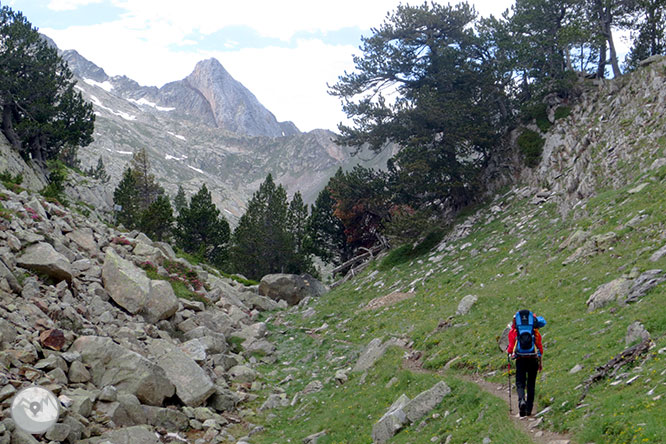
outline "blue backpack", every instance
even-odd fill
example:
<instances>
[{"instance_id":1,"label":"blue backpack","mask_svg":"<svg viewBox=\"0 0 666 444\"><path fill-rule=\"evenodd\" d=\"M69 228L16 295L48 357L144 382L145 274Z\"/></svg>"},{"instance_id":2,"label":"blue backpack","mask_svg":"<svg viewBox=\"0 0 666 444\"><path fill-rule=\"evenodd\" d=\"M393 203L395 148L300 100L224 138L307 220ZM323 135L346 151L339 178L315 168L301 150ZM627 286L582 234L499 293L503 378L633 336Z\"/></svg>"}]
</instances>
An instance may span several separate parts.
<instances>
[{"instance_id":1,"label":"blue backpack","mask_svg":"<svg viewBox=\"0 0 666 444\"><path fill-rule=\"evenodd\" d=\"M517 333L517 338L515 352L516 356L536 356L538 353L535 343L535 336L534 329L545 326L546 322L544 318L540 317L536 319L530 310L519 310L515 316L515 321Z\"/></svg>"}]
</instances>

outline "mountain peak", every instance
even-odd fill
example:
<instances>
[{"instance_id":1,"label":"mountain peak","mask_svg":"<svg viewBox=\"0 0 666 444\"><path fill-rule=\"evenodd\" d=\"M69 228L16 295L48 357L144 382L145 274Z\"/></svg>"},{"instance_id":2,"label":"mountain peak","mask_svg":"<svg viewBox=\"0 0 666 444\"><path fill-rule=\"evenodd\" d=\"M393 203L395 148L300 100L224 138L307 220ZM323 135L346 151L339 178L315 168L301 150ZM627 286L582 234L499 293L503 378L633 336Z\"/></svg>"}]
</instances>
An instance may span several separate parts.
<instances>
[{"instance_id":1,"label":"mountain peak","mask_svg":"<svg viewBox=\"0 0 666 444\"><path fill-rule=\"evenodd\" d=\"M192 73L180 82L174 82L163 87L164 92L161 96L161 102L165 105L174 107L201 116L203 120L235 133L246 134L253 136L266 136L277 137L298 134L298 130L292 122L278 122L274 115L264 107L248 89L230 75L218 60L214 58L210 58L197 63Z\"/></svg>"}]
</instances>

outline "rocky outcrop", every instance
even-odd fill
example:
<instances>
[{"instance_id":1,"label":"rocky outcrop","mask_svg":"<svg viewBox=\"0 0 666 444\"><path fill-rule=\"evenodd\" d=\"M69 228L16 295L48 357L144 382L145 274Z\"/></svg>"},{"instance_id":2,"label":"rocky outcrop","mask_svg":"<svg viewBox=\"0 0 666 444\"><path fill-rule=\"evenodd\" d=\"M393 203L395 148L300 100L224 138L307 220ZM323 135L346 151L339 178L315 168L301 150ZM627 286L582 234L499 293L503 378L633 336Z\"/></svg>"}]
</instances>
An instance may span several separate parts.
<instances>
[{"instance_id":1,"label":"rocky outcrop","mask_svg":"<svg viewBox=\"0 0 666 444\"><path fill-rule=\"evenodd\" d=\"M588 312L602 308L614 302L621 304L628 304L638 302L656 286L666 281L666 277L660 268L639 273L637 269L626 275L615 279L598 287L594 293L587 299Z\"/></svg>"},{"instance_id":2,"label":"rocky outcrop","mask_svg":"<svg viewBox=\"0 0 666 444\"><path fill-rule=\"evenodd\" d=\"M629 184L637 176L635 168L630 171L621 168L623 161L638 165L639 173L658 168L666 162L657 139L661 136L661 132L652 130L666 111L666 91L663 87L666 77L666 56L652 58L650 63L640 68L636 74L617 80L596 80L596 88L588 88L573 107L569 117L555 121L545 138L541 163L535 169L523 169L520 178L536 187L542 187L546 184L563 215L582 204L583 200L594 195L597 189L607 186L618 188ZM648 184L637 184L628 193L644 193L649 191ZM626 131L629 122L632 130Z\"/></svg>"},{"instance_id":3,"label":"rocky outcrop","mask_svg":"<svg viewBox=\"0 0 666 444\"><path fill-rule=\"evenodd\" d=\"M451 390L445 382L441 381L429 389L421 393L411 400L405 394L401 395L373 427L372 432L373 443L380 444L387 442L404 427L409 424L418 421L440 404L447 395L451 393Z\"/></svg>"},{"instance_id":4,"label":"rocky outcrop","mask_svg":"<svg viewBox=\"0 0 666 444\"><path fill-rule=\"evenodd\" d=\"M308 297L318 297L324 294L327 290L323 284L308 274L299 275L285 274L271 274L263 277L260 282L259 287L259 294L270 298L277 301L284 300L290 305L296 305L304 299Z\"/></svg>"}]
</instances>

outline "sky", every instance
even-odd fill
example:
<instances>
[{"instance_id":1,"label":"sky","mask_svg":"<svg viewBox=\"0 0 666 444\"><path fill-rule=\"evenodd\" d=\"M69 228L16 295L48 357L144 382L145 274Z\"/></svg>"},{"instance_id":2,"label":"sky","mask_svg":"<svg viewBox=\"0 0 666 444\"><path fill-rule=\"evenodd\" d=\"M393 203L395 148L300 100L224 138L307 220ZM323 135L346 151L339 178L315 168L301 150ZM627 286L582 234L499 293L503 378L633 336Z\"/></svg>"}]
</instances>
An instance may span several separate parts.
<instances>
[{"instance_id":1,"label":"sky","mask_svg":"<svg viewBox=\"0 0 666 444\"><path fill-rule=\"evenodd\" d=\"M229 73L253 93L263 105L273 113L279 121L293 121L302 132L320 128L336 130L338 123L346 120L339 99L328 94L327 84L334 84L344 72L353 70L353 55L358 54L362 36L371 36L371 29L381 26L387 14L398 6L399 0L201 0L9 0L0 3L23 12L27 19L43 33L53 39L61 50L74 49L111 75L125 75L145 86L161 86L167 82L179 80L190 74L198 61L213 57L219 60ZM482 16L499 15L512 4L514 0L473 0L473 4ZM418 0L403 2L419 6L423 1Z\"/></svg>"}]
</instances>

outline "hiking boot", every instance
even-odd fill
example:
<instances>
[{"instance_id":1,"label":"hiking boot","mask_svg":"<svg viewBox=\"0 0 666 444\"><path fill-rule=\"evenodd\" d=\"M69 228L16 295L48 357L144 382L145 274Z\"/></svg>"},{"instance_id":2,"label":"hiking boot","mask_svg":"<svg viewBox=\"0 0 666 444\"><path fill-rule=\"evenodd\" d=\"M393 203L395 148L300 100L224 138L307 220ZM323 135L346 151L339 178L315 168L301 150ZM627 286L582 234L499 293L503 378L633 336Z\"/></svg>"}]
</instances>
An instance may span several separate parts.
<instances>
[{"instance_id":1,"label":"hiking boot","mask_svg":"<svg viewBox=\"0 0 666 444\"><path fill-rule=\"evenodd\" d=\"M527 413L526 402L523 400L519 400L519 408L520 416L523 417L527 416L528 412Z\"/></svg>"}]
</instances>

